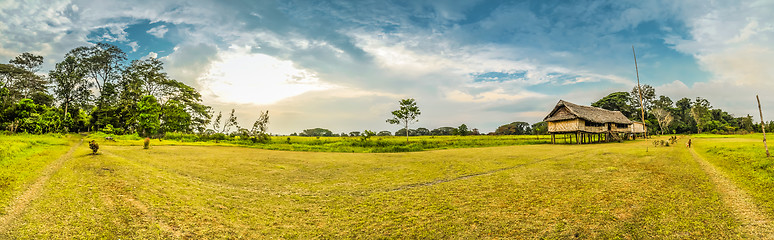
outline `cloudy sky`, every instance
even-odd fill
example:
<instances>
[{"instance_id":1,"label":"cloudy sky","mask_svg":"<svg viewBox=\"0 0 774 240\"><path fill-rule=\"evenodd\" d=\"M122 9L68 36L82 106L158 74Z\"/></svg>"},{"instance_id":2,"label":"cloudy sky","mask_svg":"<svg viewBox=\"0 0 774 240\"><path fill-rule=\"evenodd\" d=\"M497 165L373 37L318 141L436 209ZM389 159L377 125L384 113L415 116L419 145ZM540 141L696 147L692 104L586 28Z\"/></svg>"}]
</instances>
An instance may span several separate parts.
<instances>
[{"instance_id":1,"label":"cloudy sky","mask_svg":"<svg viewBox=\"0 0 774 240\"><path fill-rule=\"evenodd\" d=\"M316 127L328 128L336 132L371 130L398 130L400 126L384 123L401 98L415 98L422 112L416 127L436 128L464 124L488 133L503 124L515 121L537 122L541 120L559 99L587 105L614 91L630 91L636 82L631 46L636 47L641 81L656 87L656 93L673 99L705 97L715 106L738 116L752 115L759 121L754 95L761 94L765 117L774 119L774 1L670 1L476 1L319 1L162 1L51 1L44 4L34 1L0 0L0 61L7 61L25 51L45 56L43 72L47 72L69 49L99 42L107 42L119 46L133 59L156 57L162 59L170 76L197 88L204 96L205 103L224 113L234 107L243 126L249 126L257 117L258 110L270 110L270 132L286 134Z\"/></svg>"}]
</instances>

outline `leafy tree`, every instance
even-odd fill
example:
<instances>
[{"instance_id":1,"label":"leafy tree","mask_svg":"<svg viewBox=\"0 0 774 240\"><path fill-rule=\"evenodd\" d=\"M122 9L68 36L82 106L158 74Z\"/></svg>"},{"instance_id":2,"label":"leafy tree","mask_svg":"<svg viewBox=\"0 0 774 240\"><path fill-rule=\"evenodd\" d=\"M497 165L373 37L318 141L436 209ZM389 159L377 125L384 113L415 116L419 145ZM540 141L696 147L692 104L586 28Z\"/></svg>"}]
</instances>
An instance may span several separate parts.
<instances>
[{"instance_id":1,"label":"leafy tree","mask_svg":"<svg viewBox=\"0 0 774 240\"><path fill-rule=\"evenodd\" d=\"M361 137L361 141L366 141L368 140L373 136L377 134L372 131L368 130L364 130L360 137Z\"/></svg>"},{"instance_id":2,"label":"leafy tree","mask_svg":"<svg viewBox=\"0 0 774 240\"><path fill-rule=\"evenodd\" d=\"M36 74L43 62L43 57L25 52L22 54L9 61L10 65L0 66L0 78L5 78L5 82L11 83L3 87L9 87L9 92L13 102L24 98L32 98L33 95L45 93L47 81L42 77Z\"/></svg>"},{"instance_id":3,"label":"leafy tree","mask_svg":"<svg viewBox=\"0 0 774 240\"><path fill-rule=\"evenodd\" d=\"M412 136L418 136L417 130L415 129L408 129L408 131L407 133L405 128L403 129L399 129L401 130L396 131L394 135L397 136L403 136L407 135Z\"/></svg>"},{"instance_id":4,"label":"leafy tree","mask_svg":"<svg viewBox=\"0 0 774 240\"><path fill-rule=\"evenodd\" d=\"M656 97L655 89L651 86L646 84L641 86L642 92L642 102L646 111L649 111L652 107ZM637 86L634 86L630 94L629 104L635 108L637 113L639 113L640 103L640 92Z\"/></svg>"},{"instance_id":5,"label":"leafy tree","mask_svg":"<svg viewBox=\"0 0 774 240\"><path fill-rule=\"evenodd\" d=\"M708 113L711 108L709 101L700 97L697 97L690 112L695 122L697 127L698 133L701 133L708 121L712 121L709 117Z\"/></svg>"},{"instance_id":6,"label":"leafy tree","mask_svg":"<svg viewBox=\"0 0 774 240\"><path fill-rule=\"evenodd\" d=\"M431 132L432 135L442 136L443 135L454 135L454 132L456 128L450 127L441 127L433 130Z\"/></svg>"},{"instance_id":7,"label":"leafy tree","mask_svg":"<svg viewBox=\"0 0 774 240\"><path fill-rule=\"evenodd\" d=\"M461 124L457 129L456 134L461 136L465 136L468 135L469 132L467 127L466 124Z\"/></svg>"},{"instance_id":8,"label":"leafy tree","mask_svg":"<svg viewBox=\"0 0 774 240\"><path fill-rule=\"evenodd\" d=\"M189 128L191 124L191 117L189 113L185 111L185 105L175 100L170 100L165 103L161 108L161 130L164 132L189 132Z\"/></svg>"},{"instance_id":9,"label":"leafy tree","mask_svg":"<svg viewBox=\"0 0 774 240\"><path fill-rule=\"evenodd\" d=\"M631 97L628 92L614 92L591 104L591 106L605 109L613 111L619 111L627 117L632 118L636 116L634 108L628 103Z\"/></svg>"},{"instance_id":10,"label":"leafy tree","mask_svg":"<svg viewBox=\"0 0 774 240\"><path fill-rule=\"evenodd\" d=\"M80 66L86 73L88 80L94 81L90 83L97 87L98 93L100 96L105 85L113 83L119 79L123 62L127 59L126 54L119 48L113 45L105 43L98 43L91 46L84 46L73 49L67 53L66 57L74 57Z\"/></svg>"},{"instance_id":11,"label":"leafy tree","mask_svg":"<svg viewBox=\"0 0 774 240\"><path fill-rule=\"evenodd\" d=\"M353 131L349 133L350 138L351 137L355 137L360 136L360 132L358 131Z\"/></svg>"},{"instance_id":12,"label":"leafy tree","mask_svg":"<svg viewBox=\"0 0 774 240\"><path fill-rule=\"evenodd\" d=\"M418 122L417 118L421 113L418 107L417 107L415 99L403 99L399 102L400 104L400 108L392 112L393 118L385 121L391 124L403 124L405 130L406 135L407 143L409 142L409 138L408 125L413 123Z\"/></svg>"},{"instance_id":13,"label":"leafy tree","mask_svg":"<svg viewBox=\"0 0 774 240\"><path fill-rule=\"evenodd\" d=\"M508 124L498 127L495 132L496 135L520 135L529 134L529 130L530 124L525 122L513 122Z\"/></svg>"},{"instance_id":14,"label":"leafy tree","mask_svg":"<svg viewBox=\"0 0 774 240\"><path fill-rule=\"evenodd\" d=\"M532 125L532 128L533 134L540 135L547 134L548 132L547 123L543 121L542 121Z\"/></svg>"},{"instance_id":15,"label":"leafy tree","mask_svg":"<svg viewBox=\"0 0 774 240\"><path fill-rule=\"evenodd\" d=\"M64 107L63 117L66 122L67 120L68 107L72 106L80 109L87 105L91 95L89 89L89 85L85 77L87 75L79 65L74 57L67 57L61 62L56 64L55 69L49 72L49 77L54 84L53 92Z\"/></svg>"},{"instance_id":16,"label":"leafy tree","mask_svg":"<svg viewBox=\"0 0 774 240\"><path fill-rule=\"evenodd\" d=\"M430 130L426 128L417 128L416 130L416 134L419 136L427 136L432 134Z\"/></svg>"},{"instance_id":17,"label":"leafy tree","mask_svg":"<svg viewBox=\"0 0 774 240\"><path fill-rule=\"evenodd\" d=\"M266 111L261 111L259 117L254 123L252 128L250 131L251 139L254 139L254 142L267 142L270 138L268 132L267 134L269 119L268 110Z\"/></svg>"},{"instance_id":18,"label":"leafy tree","mask_svg":"<svg viewBox=\"0 0 774 240\"><path fill-rule=\"evenodd\" d=\"M315 128L311 129L306 129L302 131L303 132L298 135L302 136L332 136L333 134L330 130L322 128ZM341 136L347 136L343 132Z\"/></svg>"},{"instance_id":19,"label":"leafy tree","mask_svg":"<svg viewBox=\"0 0 774 240\"><path fill-rule=\"evenodd\" d=\"M142 97L141 101L137 103L138 109L138 130L142 136L149 136L153 135L157 133L160 127L160 121L161 107L153 95L147 95Z\"/></svg>"},{"instance_id":20,"label":"leafy tree","mask_svg":"<svg viewBox=\"0 0 774 240\"><path fill-rule=\"evenodd\" d=\"M381 131L377 133L377 136L392 136L392 133L389 131Z\"/></svg>"}]
</instances>

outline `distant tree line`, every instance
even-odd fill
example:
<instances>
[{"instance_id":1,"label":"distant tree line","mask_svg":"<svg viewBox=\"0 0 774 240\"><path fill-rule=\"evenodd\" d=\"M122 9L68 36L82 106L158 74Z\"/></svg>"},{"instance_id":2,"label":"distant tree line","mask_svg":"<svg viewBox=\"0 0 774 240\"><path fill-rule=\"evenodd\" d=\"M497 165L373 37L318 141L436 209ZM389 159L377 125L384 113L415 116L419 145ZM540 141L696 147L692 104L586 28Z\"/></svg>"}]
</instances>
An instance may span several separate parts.
<instances>
[{"instance_id":1,"label":"distant tree line","mask_svg":"<svg viewBox=\"0 0 774 240\"><path fill-rule=\"evenodd\" d=\"M713 108L708 100L700 97L693 99L684 97L675 102L667 96L657 96L654 88L648 85L642 85L642 99L645 112L645 123L649 133L671 134L676 133L700 133L741 134L762 131L759 123L755 124L751 115L736 117L718 108ZM638 90L635 86L631 92L614 92L591 104L592 106L621 112L630 119L634 121L642 121ZM774 130L771 124L767 124L767 131Z\"/></svg>"}]
</instances>

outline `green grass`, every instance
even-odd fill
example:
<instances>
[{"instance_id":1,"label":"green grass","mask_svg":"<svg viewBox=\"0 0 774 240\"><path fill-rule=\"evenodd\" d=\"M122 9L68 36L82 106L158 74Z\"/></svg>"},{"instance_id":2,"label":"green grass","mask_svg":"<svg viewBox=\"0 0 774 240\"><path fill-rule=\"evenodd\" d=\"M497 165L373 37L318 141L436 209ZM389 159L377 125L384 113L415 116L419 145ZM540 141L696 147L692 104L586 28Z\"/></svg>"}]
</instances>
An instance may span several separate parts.
<instances>
[{"instance_id":1,"label":"green grass","mask_svg":"<svg viewBox=\"0 0 774 240\"><path fill-rule=\"evenodd\" d=\"M360 137L323 137L273 136L268 143L253 143L247 139L236 137L218 141L220 143L272 150L323 152L377 153L396 152L409 152L429 150L464 148L538 144L543 143L549 143L549 136L544 135L538 136L528 135L490 136L481 135L477 136L411 136L407 144L406 138L399 136L375 136L363 141ZM170 140L185 143L204 142L215 143L215 140L204 140L197 135L168 133L165 137L164 141Z\"/></svg>"},{"instance_id":2,"label":"green grass","mask_svg":"<svg viewBox=\"0 0 774 240\"><path fill-rule=\"evenodd\" d=\"M758 204L763 207L770 215L774 215L774 195L771 191L774 187L774 158L770 157L766 158L765 151L762 140L762 134L750 134L748 135L705 135L698 139L694 139L693 143L697 151L703 155L709 161L714 165L718 167L744 189L753 196ZM773 152L774 148L769 140L770 153Z\"/></svg>"},{"instance_id":3,"label":"green grass","mask_svg":"<svg viewBox=\"0 0 774 240\"><path fill-rule=\"evenodd\" d=\"M40 135L18 134L16 135L0 135L0 206L7 206L10 200L40 175L43 168L63 154L68 151L71 140L67 137L59 135ZM1 208L0 213L5 213L5 208Z\"/></svg>"},{"instance_id":4,"label":"green grass","mask_svg":"<svg viewBox=\"0 0 774 240\"><path fill-rule=\"evenodd\" d=\"M278 238L441 238L467 239L488 238L538 238L559 239L576 238L623 239L660 238L716 239L743 238L736 222L722 203L711 182L685 149L677 147L653 147L649 140L610 144L578 145L528 145L454 149L401 153L345 153L277 151L200 143L192 145L172 145L180 142L154 140L151 149L143 150L140 141L101 142L101 154L92 156L84 143L49 181L39 196L0 238L126 238L147 239L170 238L240 238L255 239Z\"/></svg>"}]
</instances>

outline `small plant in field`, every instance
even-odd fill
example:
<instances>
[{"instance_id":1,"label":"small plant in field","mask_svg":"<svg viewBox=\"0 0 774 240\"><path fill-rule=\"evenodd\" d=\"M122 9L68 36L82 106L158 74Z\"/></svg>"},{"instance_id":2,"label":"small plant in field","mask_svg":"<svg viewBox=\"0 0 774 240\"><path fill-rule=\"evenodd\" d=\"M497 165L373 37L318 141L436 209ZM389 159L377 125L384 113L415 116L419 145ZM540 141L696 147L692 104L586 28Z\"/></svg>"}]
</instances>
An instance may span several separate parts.
<instances>
[{"instance_id":1,"label":"small plant in field","mask_svg":"<svg viewBox=\"0 0 774 240\"><path fill-rule=\"evenodd\" d=\"M147 136L144 140L143 147L144 145L144 149L149 149L150 143L150 138L147 138Z\"/></svg>"},{"instance_id":2,"label":"small plant in field","mask_svg":"<svg viewBox=\"0 0 774 240\"><path fill-rule=\"evenodd\" d=\"M369 140L371 136L377 135L372 131L368 130L364 130L360 137L361 137L361 141L365 141Z\"/></svg>"},{"instance_id":3,"label":"small plant in field","mask_svg":"<svg viewBox=\"0 0 774 240\"><path fill-rule=\"evenodd\" d=\"M289 137L287 137L286 142L287 144L291 144L291 138Z\"/></svg>"},{"instance_id":4,"label":"small plant in field","mask_svg":"<svg viewBox=\"0 0 774 240\"><path fill-rule=\"evenodd\" d=\"M89 147L93 152L92 154L96 155L99 148L99 147L98 143L94 140L92 140L91 142L90 140Z\"/></svg>"}]
</instances>

